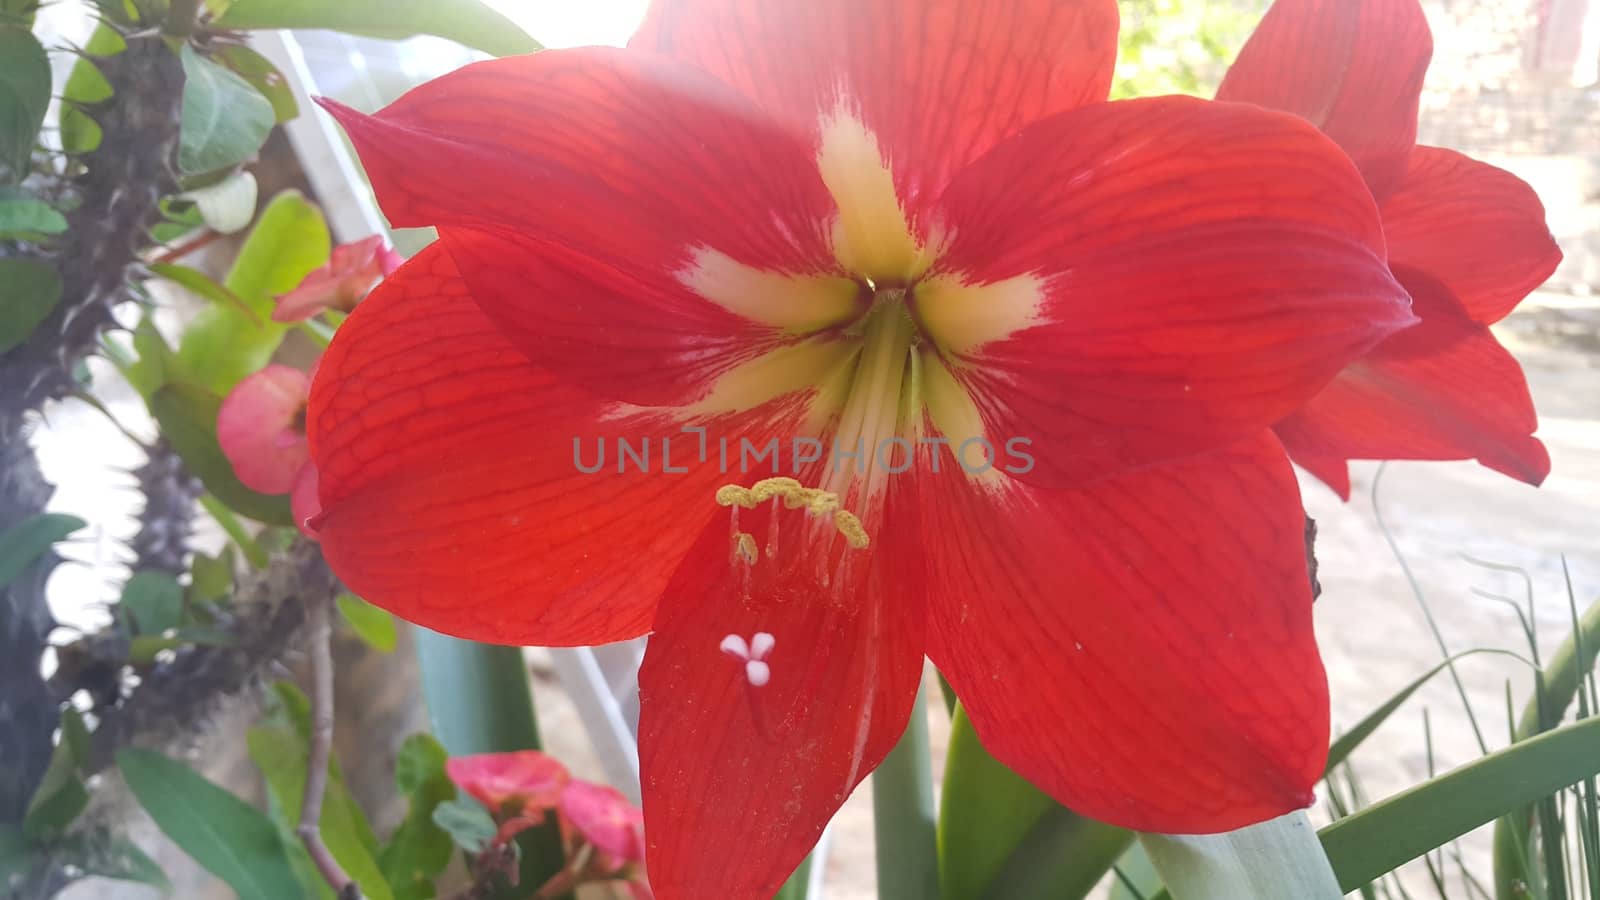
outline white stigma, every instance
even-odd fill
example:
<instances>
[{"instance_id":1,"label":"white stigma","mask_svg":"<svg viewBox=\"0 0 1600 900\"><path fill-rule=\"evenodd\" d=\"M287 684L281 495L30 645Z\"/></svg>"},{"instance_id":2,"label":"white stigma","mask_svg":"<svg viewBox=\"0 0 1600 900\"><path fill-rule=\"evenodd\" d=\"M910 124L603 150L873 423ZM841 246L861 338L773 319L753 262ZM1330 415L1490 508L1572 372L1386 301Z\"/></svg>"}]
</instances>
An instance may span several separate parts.
<instances>
[{"instance_id":1,"label":"white stigma","mask_svg":"<svg viewBox=\"0 0 1600 900\"><path fill-rule=\"evenodd\" d=\"M747 643L743 637L737 634L729 634L722 639L719 648L722 652L742 662L746 679L752 687L764 687L771 679L771 667L765 660L775 645L775 637L767 632L756 632Z\"/></svg>"}]
</instances>

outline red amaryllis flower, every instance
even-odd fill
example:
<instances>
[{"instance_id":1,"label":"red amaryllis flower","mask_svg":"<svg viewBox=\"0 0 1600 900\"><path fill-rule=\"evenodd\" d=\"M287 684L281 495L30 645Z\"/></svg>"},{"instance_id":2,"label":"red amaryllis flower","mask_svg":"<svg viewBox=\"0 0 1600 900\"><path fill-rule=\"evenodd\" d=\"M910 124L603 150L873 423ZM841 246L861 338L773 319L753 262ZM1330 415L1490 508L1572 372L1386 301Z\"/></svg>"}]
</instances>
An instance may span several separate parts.
<instances>
[{"instance_id":1,"label":"red amaryllis flower","mask_svg":"<svg viewBox=\"0 0 1600 900\"><path fill-rule=\"evenodd\" d=\"M351 589L407 618L459 636L508 643L595 644L653 632L641 673L640 747L650 882L662 898L769 896L811 847L830 816L903 734L927 653L946 674L993 754L1077 810L1125 826L1172 833L1227 830L1309 804L1327 749L1326 685L1313 639L1299 500L1292 470L1269 429L1370 346L1413 320L1388 270L1373 199L1345 154L1302 120L1250 106L1173 98L1107 103L1118 21L1113 0L968 3L945 0L828 0L800 3L658 2L628 50L582 49L477 64L421 87L372 118L331 105L359 149L383 206L397 225L435 225L441 238L382 284L339 330L312 389L312 448L322 479L324 549Z\"/></svg>"},{"instance_id":2,"label":"red amaryllis flower","mask_svg":"<svg viewBox=\"0 0 1600 900\"><path fill-rule=\"evenodd\" d=\"M1416 145L1419 97L1432 51L1432 37L1418 0L1277 0L1229 71L1217 99L1250 102L1303 115L1339 143L1359 165L1381 208L1393 272L1410 293L1420 324L1392 337L1346 368L1329 387L1278 426L1277 433L1294 459L1348 500L1350 459L1469 459L1532 484L1540 484L1551 468L1548 453L1534 436L1538 421L1521 368L1488 328L1552 274L1562 257L1545 224L1544 208L1530 186L1508 172L1441 148Z\"/></svg>"},{"instance_id":3,"label":"red amaryllis flower","mask_svg":"<svg viewBox=\"0 0 1600 900\"><path fill-rule=\"evenodd\" d=\"M233 388L219 409L217 425L219 444L242 484L264 494L289 494L293 517L300 530L309 537L316 537L305 523L319 512L317 471L311 460L306 434L306 413L311 377L289 366L273 364L246 378Z\"/></svg>"},{"instance_id":4,"label":"red amaryllis flower","mask_svg":"<svg viewBox=\"0 0 1600 900\"><path fill-rule=\"evenodd\" d=\"M392 273L404 261L403 257L388 246L383 235L374 235L364 239L335 247L327 264L308 274L295 289L276 298L272 318L277 321L290 322L307 319L327 309L349 312L363 299L382 278Z\"/></svg>"}]
</instances>

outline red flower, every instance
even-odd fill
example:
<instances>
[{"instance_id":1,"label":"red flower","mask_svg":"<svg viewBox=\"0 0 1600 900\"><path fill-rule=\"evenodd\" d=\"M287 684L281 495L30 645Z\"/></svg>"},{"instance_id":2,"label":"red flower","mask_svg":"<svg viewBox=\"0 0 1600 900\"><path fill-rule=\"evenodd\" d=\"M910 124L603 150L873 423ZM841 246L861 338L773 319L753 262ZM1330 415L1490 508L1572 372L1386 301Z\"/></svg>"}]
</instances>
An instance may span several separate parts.
<instances>
[{"instance_id":1,"label":"red flower","mask_svg":"<svg viewBox=\"0 0 1600 900\"><path fill-rule=\"evenodd\" d=\"M365 297L380 280L395 271L405 259L387 246L383 235L375 235L358 241L337 246L333 250L328 264L308 274L295 289L276 298L272 318L283 323L308 319L328 308L349 312Z\"/></svg>"},{"instance_id":2,"label":"red flower","mask_svg":"<svg viewBox=\"0 0 1600 900\"><path fill-rule=\"evenodd\" d=\"M561 794L559 808L562 815L583 840L593 846L599 855L599 868L605 872L615 872L630 864L644 863L643 820L641 812L614 788L574 779Z\"/></svg>"},{"instance_id":3,"label":"red flower","mask_svg":"<svg viewBox=\"0 0 1600 900\"><path fill-rule=\"evenodd\" d=\"M1411 294L1420 323L1382 343L1343 370L1330 386L1275 429L1293 458L1348 500L1350 459L1469 459L1537 486L1549 474L1550 457L1534 433L1538 421L1521 368L1488 329L1549 277L1561 259L1535 192L1514 175L1451 151L1416 144L1419 95L1432 51L1431 35L1418 0L1277 0L1228 73L1217 99L1251 102L1305 116L1341 145L1359 165L1381 208L1393 273Z\"/></svg>"},{"instance_id":4,"label":"red flower","mask_svg":"<svg viewBox=\"0 0 1600 900\"><path fill-rule=\"evenodd\" d=\"M446 762L446 773L456 785L483 804L498 821L511 818L525 818L536 824L543 821L543 811L555 808L570 778L567 769L559 761L539 751L527 750L452 757Z\"/></svg>"},{"instance_id":5,"label":"red flower","mask_svg":"<svg viewBox=\"0 0 1600 900\"><path fill-rule=\"evenodd\" d=\"M1374 343L1414 320L1384 261L1381 227L1369 193L1346 156L1303 121L1253 107L1174 98L1108 103L1117 19L1114 0L966 3L947 0L823 0L805 4L688 0L658 3L628 50L553 51L471 66L416 90L373 118L335 106L396 226L435 225L441 238L379 287L339 330L313 386L311 443L322 479L324 549L351 589L411 620L463 637L509 643L586 645L653 633L642 671L640 742L650 881L662 898L769 896L815 842L828 818L904 732L927 653L950 679L989 750L1082 813L1145 831L1227 830L1307 805L1326 756L1327 690L1313 638L1299 499L1291 467L1269 429Z\"/></svg>"},{"instance_id":6,"label":"red flower","mask_svg":"<svg viewBox=\"0 0 1600 900\"><path fill-rule=\"evenodd\" d=\"M305 524L319 512L317 470L312 463L306 436L306 410L311 379L307 374L288 366L273 364L242 380L225 398L219 410L217 424L219 444L242 484L263 494L289 494L293 517L300 530L309 537L317 537Z\"/></svg>"}]
</instances>

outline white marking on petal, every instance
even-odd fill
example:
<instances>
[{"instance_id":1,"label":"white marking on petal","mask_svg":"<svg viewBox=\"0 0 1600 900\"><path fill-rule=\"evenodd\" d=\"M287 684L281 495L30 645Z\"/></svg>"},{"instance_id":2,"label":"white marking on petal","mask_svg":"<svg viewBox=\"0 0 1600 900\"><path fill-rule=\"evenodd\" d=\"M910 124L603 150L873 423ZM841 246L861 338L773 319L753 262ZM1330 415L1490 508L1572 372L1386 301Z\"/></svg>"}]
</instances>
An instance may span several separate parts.
<instances>
[{"instance_id":1,"label":"white marking on petal","mask_svg":"<svg viewBox=\"0 0 1600 900\"><path fill-rule=\"evenodd\" d=\"M850 272L882 283L909 282L927 270L931 256L912 232L895 187L893 175L875 136L842 97L837 106L821 118L818 165L823 181L840 209L833 231L833 249L837 260Z\"/></svg>"},{"instance_id":2,"label":"white marking on petal","mask_svg":"<svg viewBox=\"0 0 1600 900\"><path fill-rule=\"evenodd\" d=\"M772 634L765 632L758 632L753 635L750 644L750 657L755 660L764 660L773 648L776 640Z\"/></svg>"},{"instance_id":3,"label":"white marking on petal","mask_svg":"<svg viewBox=\"0 0 1600 900\"><path fill-rule=\"evenodd\" d=\"M765 686L770 680L770 668L768 664L759 660L751 660L745 663L745 672L748 682L755 687Z\"/></svg>"},{"instance_id":4,"label":"white marking on petal","mask_svg":"<svg viewBox=\"0 0 1600 900\"><path fill-rule=\"evenodd\" d=\"M742 660L748 660L750 656L749 648L744 638L736 634L729 634L722 639L720 646L720 651Z\"/></svg>"}]
</instances>

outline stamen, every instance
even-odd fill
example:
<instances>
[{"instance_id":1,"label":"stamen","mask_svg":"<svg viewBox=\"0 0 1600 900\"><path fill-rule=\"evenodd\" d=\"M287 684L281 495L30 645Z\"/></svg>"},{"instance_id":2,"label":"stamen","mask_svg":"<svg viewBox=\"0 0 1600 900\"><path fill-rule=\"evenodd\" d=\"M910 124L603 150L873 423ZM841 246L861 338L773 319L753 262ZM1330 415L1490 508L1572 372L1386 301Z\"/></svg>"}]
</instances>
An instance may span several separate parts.
<instances>
[{"instance_id":1,"label":"stamen","mask_svg":"<svg viewBox=\"0 0 1600 900\"><path fill-rule=\"evenodd\" d=\"M753 565L758 561L759 553L754 537L748 532L738 532L735 537L735 552L746 564Z\"/></svg>"},{"instance_id":2,"label":"stamen","mask_svg":"<svg viewBox=\"0 0 1600 900\"><path fill-rule=\"evenodd\" d=\"M806 488L795 479L787 477L776 477L761 480L748 488L734 484L725 485L717 490L715 497L718 504L727 507L753 509L766 500L781 501L786 509L804 509L812 515L830 515L837 530L844 535L849 546L856 549L865 549L871 540L858 517L841 507L839 496L832 492L816 488Z\"/></svg>"}]
</instances>

